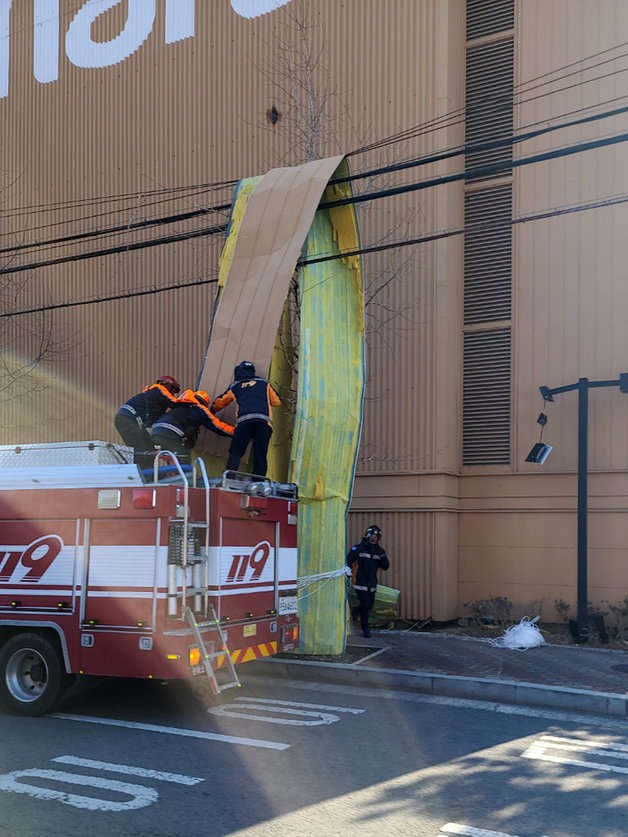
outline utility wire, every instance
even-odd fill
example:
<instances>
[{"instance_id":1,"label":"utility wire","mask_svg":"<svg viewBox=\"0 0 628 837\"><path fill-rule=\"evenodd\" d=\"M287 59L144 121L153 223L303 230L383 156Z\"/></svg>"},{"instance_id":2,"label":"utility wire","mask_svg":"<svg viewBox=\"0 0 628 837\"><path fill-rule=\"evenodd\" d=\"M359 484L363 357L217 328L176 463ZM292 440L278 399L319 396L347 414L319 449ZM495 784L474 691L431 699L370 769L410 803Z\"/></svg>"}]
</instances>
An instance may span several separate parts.
<instances>
[{"instance_id":1,"label":"utility wire","mask_svg":"<svg viewBox=\"0 0 628 837\"><path fill-rule=\"evenodd\" d=\"M384 166L332 180L331 184L355 181L361 179L372 178L384 174L429 164L462 155L507 147L560 129L602 120L628 112L628 105L608 111L580 118L555 126L548 126L532 131L474 145L467 145L433 155ZM223 204L179 214L123 224L116 226L57 238L31 244L14 245L0 249L0 255L19 252L35 248L41 251L46 247L69 244L78 241L158 225L176 223L209 214L229 210L232 204Z\"/></svg>"},{"instance_id":2,"label":"utility wire","mask_svg":"<svg viewBox=\"0 0 628 837\"><path fill-rule=\"evenodd\" d=\"M237 181L232 180L186 187L176 187L107 196L70 202L60 202L53 204L18 208L14 210L0 210L0 215L9 213L12 217L64 208L68 209L84 205L96 205L107 202L119 202L125 200L135 200L153 195L170 194L174 197L177 192L193 189L203 190L234 187ZM628 56L626 52L587 67L582 64L627 46L628 41L615 46L567 64L519 84L513 88L513 96L517 96L548 84L558 82L574 73L555 74L579 65L580 69L575 73L586 73L598 67ZM441 123L447 126L446 121L471 112L474 108L460 108L419 125L350 152L347 156L364 153L367 151L415 138L429 130L437 130ZM488 96L476 102L475 108L482 108L488 103L494 105L502 103L510 105L511 98L495 97ZM102 217L118 210L111 211L92 216L84 216L81 220ZM50 224L35 229L40 229L57 225ZM535 96L524 101L534 101ZM541 84L534 84L545 79ZM599 80L595 78L584 81ZM70 223L71 221L57 223Z\"/></svg>"},{"instance_id":3,"label":"utility wire","mask_svg":"<svg viewBox=\"0 0 628 837\"><path fill-rule=\"evenodd\" d=\"M411 239L405 239L337 253L322 254L299 260L296 267L301 267L362 255L367 255L405 247L413 246L481 231L492 231L512 227L517 225L595 209L604 208L628 203L628 195L624 194L587 203L574 205L540 212L504 221L491 221L478 223L455 229L440 231ZM136 291L130 291L108 296L70 302L57 303L9 312L0 313L0 319L9 318L73 307L96 304L130 298L150 295L202 285L213 284L218 281L218 276L189 282Z\"/></svg>"},{"instance_id":4,"label":"utility wire","mask_svg":"<svg viewBox=\"0 0 628 837\"><path fill-rule=\"evenodd\" d=\"M169 244L200 237L211 235L225 231L227 224L209 227L149 240L121 245L114 247L68 256L22 265L0 268L0 275L12 274L58 264L96 258L119 253L135 251L165 244Z\"/></svg>"},{"instance_id":5,"label":"utility wire","mask_svg":"<svg viewBox=\"0 0 628 837\"><path fill-rule=\"evenodd\" d=\"M585 151L620 143L628 140L628 133L623 133L614 136L564 147L523 158L495 163L479 168L409 184L377 191L363 193L345 198L319 204L319 209L327 209L389 197L446 184L461 180L497 174L519 167L571 155ZM115 247L21 265L0 268L0 275L17 273L52 265L95 258L112 254L143 249L224 232L228 225L215 226L130 244L120 245Z\"/></svg>"},{"instance_id":6,"label":"utility wire","mask_svg":"<svg viewBox=\"0 0 628 837\"><path fill-rule=\"evenodd\" d=\"M66 244L95 237L101 237L131 230L147 228L151 226L172 224L209 214L230 209L230 203L206 209L201 209L179 214L123 224L113 227L86 232L35 243L15 245L0 249L0 255L18 252L28 249L36 248L40 250L53 245ZM216 230L222 231L225 225Z\"/></svg>"}]
</instances>

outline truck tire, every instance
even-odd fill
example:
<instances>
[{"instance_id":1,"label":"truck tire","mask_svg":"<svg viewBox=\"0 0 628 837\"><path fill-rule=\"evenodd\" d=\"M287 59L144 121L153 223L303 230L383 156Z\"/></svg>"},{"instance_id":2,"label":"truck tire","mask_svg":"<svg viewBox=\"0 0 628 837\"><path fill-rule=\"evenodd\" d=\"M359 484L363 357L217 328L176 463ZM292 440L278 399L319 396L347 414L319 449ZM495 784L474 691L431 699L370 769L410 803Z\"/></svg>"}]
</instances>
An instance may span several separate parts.
<instances>
[{"instance_id":1,"label":"truck tire","mask_svg":"<svg viewBox=\"0 0 628 837\"><path fill-rule=\"evenodd\" d=\"M35 633L24 633L11 637L0 649L0 706L4 711L14 714L34 717L46 713L54 704L64 691L66 682L59 654L49 640Z\"/></svg>"}]
</instances>

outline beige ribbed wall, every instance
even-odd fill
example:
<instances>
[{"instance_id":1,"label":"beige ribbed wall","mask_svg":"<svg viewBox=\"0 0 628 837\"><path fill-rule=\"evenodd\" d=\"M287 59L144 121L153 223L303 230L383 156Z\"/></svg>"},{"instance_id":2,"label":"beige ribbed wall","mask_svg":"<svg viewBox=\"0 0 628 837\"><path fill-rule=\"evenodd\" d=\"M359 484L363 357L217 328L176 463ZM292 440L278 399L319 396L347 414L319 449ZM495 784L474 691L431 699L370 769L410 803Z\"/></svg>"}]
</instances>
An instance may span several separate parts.
<instances>
[{"instance_id":1,"label":"beige ribbed wall","mask_svg":"<svg viewBox=\"0 0 628 837\"><path fill-rule=\"evenodd\" d=\"M465 106L465 0L298 0L251 22L236 16L227 0L196 0L195 37L165 45L162 2L150 37L131 57L114 66L95 70L74 68L64 55L64 33L83 0L64 1L58 81L40 85L32 74L32 4L24 0L11 8L9 97L0 100L0 247L29 243L230 203L233 180L303 161L306 154L289 90L299 43L294 40L294 21L305 7L318 105L325 98L322 156L352 151L423 125L428 130L349 159L353 170L362 171L460 145L465 140L462 120L443 126L443 117ZM461 469L461 359L463 262L462 236L364 256L367 309L367 380L363 434L347 537L353 542L370 522L379 522L393 564L385 582L402 590L402 615L409 619L450 619L461 614L465 600L497 595L526 600L575 599L575 395L563 396L546 409L550 418L545 438L556 446L543 471L522 461L538 435L539 385L559 386L583 375L604 379L628 370L627 210L619 205L513 227L513 314L512 466ZM0 416L2 443L90 438L116 441L112 420L119 403L160 374L175 374L185 386L194 384L207 342L213 283L98 304L63 308L47 316L54 350L33 373L4 388ZM590 82L578 62L628 41L626 0L604 0L604 14L592 0L516 0L515 84L532 88L515 111L515 124L523 127L625 94L625 71ZM2 287L2 309L16 310L161 288L216 277L221 234L14 274L19 286ZM628 401L616 389L591 393L592 597L609 597L628 588L619 538L628 505ZM628 192L624 144L514 171L513 215L520 216ZM456 183L360 205L362 244L370 246L457 229L463 226L463 185ZM0 254L4 267L119 246L226 223L226 210L181 222L91 238L69 245ZM33 356L42 327L40 314L0 322L4 358ZM627 129L623 117L523 143L514 152L522 156ZM356 189L380 189L461 171L462 160L454 159L356 184ZM121 29L127 4L121 3L96 22L92 37L108 40ZM571 63L578 73L561 82L545 75ZM272 126L265 115L274 105L281 118ZM225 187L202 190L195 187L220 181Z\"/></svg>"},{"instance_id":2,"label":"beige ribbed wall","mask_svg":"<svg viewBox=\"0 0 628 837\"><path fill-rule=\"evenodd\" d=\"M351 151L427 122L462 105L464 3L423 0L322 0L304 5L299 0L251 22L236 16L227 2L196 2L196 37L165 45L162 3L152 32L135 54L115 66L101 69L74 68L63 54L63 34L83 2L64 3L59 80L42 86L32 78L32 21L29 3L12 4L10 94L0 104L3 133L4 207L41 206L47 211L2 221L3 242L30 242L230 202L231 187L209 192L154 194L160 190L231 180L302 161L306 152L291 99L291 74L303 45L294 35L294 20L306 9L315 84L319 104L325 98L323 144L316 149L320 155ZM404 507L403 525L390 527L389 542L395 562L395 584L404 589L404 613L432 614L435 564L439 549L447 567L455 566L455 515L449 515L448 537L435 546L432 514L423 514L416 497L397 499L396 474L457 469L457 415L458 341L460 244L453 245L431 244L365 257L368 333L368 378L363 439L358 472L379 474L376 508ZM185 386L194 383L205 348L214 288L210 285L61 310L51 315L58 351L36 374L37 395L20 398L21 382L1 408L4 442L93 438L116 439L111 419L119 403L160 374L175 374ZM17 276L29 283L16 308L120 294L215 277L222 235L45 268ZM460 188L446 187L364 205L360 210L363 244L410 238L461 223ZM15 258L24 262L122 245L226 222L226 211L180 223L96 238L53 251L31 250ZM351 159L354 169L365 170L462 142L462 126L432 131ZM457 162L379 177L368 185L377 190L456 169ZM92 38L112 39L125 23L125 3L102 15L92 26ZM94 197L128 195L124 202L92 204ZM273 105L281 115L275 127L265 117ZM456 599L451 592L438 592L438 602ZM429 502L442 508L439 488ZM21 321L36 330L36 318Z\"/></svg>"},{"instance_id":3,"label":"beige ribbed wall","mask_svg":"<svg viewBox=\"0 0 628 837\"><path fill-rule=\"evenodd\" d=\"M544 619L559 621L554 601L564 599L574 618L577 600L577 392L557 395L554 403L543 405L538 386L561 387L586 376L593 381L613 380L628 369L628 331L625 320L628 303L626 276L628 211L625 203L584 212L572 213L516 225L513 230L513 467L491 470L467 469L461 483L459 609L465 601L508 595L521 613L540 609ZM515 127L542 126L564 113L567 120L626 105L626 59L622 57L628 37L628 8L621 2L590 3L586 0L528 0L516 4L515 49L515 84L520 93L515 113ZM628 570L623 543L628 521L628 398L616 387L589 390L588 600L621 602L628 592ZM513 191L513 216L518 219L628 194L625 143L515 169ZM628 119L625 115L555 132L518 145L515 154L519 159L628 131ZM542 438L555 447L543 467L523 461L540 432L536 419L543 408L549 419Z\"/></svg>"}]
</instances>

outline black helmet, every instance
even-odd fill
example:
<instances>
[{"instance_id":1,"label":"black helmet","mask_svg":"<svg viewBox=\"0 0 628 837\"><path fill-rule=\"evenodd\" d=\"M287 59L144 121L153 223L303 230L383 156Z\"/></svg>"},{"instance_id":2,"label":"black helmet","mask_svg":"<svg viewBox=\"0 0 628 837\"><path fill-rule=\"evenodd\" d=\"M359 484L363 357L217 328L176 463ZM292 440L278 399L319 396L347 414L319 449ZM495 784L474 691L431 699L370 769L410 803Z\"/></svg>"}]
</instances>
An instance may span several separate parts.
<instances>
[{"instance_id":1,"label":"black helmet","mask_svg":"<svg viewBox=\"0 0 628 837\"><path fill-rule=\"evenodd\" d=\"M243 361L236 366L234 370L234 380L244 380L255 377L256 372L254 364L248 361Z\"/></svg>"},{"instance_id":2,"label":"black helmet","mask_svg":"<svg viewBox=\"0 0 628 837\"><path fill-rule=\"evenodd\" d=\"M372 535L376 535L379 540L382 534L381 529L376 525L370 525L366 530L364 536L364 540L368 539Z\"/></svg>"}]
</instances>

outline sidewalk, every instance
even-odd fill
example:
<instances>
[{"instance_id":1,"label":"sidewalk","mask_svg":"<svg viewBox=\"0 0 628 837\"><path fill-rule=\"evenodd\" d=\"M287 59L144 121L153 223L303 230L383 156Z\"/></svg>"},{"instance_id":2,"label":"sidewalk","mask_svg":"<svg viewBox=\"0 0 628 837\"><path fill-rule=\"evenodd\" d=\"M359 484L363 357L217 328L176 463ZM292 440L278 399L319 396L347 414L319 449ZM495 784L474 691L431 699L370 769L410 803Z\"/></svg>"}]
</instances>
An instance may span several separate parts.
<instances>
[{"instance_id":1,"label":"sidewalk","mask_svg":"<svg viewBox=\"0 0 628 837\"><path fill-rule=\"evenodd\" d=\"M615 718L628 718L628 652L572 645L548 645L521 651L496 646L484 639L438 633L383 630L372 630L372 638L352 635L347 638L347 652L338 662L302 657L290 660L290 655L249 663L246 668L252 673L392 689L401 689L430 694L538 707L546 707L611 716Z\"/></svg>"}]
</instances>

